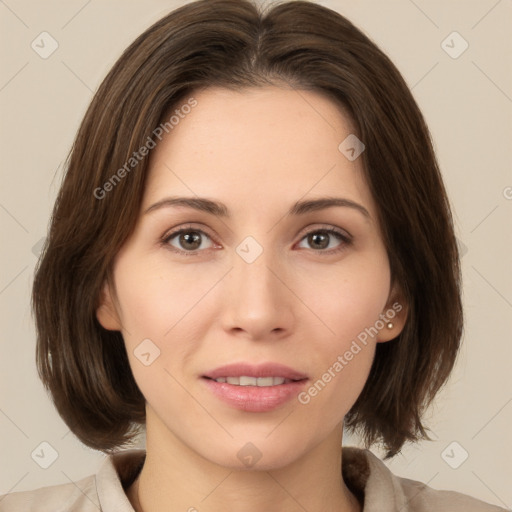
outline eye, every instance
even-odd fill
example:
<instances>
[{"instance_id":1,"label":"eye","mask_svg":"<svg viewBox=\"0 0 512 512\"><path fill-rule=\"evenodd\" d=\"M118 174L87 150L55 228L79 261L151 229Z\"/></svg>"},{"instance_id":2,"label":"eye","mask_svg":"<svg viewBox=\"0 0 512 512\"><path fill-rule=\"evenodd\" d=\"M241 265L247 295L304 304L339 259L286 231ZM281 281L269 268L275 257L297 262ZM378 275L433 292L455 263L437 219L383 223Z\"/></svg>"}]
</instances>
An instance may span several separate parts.
<instances>
[{"instance_id":1,"label":"eye","mask_svg":"<svg viewBox=\"0 0 512 512\"><path fill-rule=\"evenodd\" d=\"M350 245L352 241L350 236L342 232L332 228L324 228L311 231L304 236L301 240L306 242L313 249L317 252L324 252L329 254L343 250L346 246Z\"/></svg>"},{"instance_id":2,"label":"eye","mask_svg":"<svg viewBox=\"0 0 512 512\"><path fill-rule=\"evenodd\" d=\"M204 231L197 228L186 226L166 234L162 239L162 244L173 251L188 256L192 256L197 255L200 251L213 248L215 245L212 241L211 237ZM305 242L316 252L328 254L335 253L344 249L353 242L350 235L332 228L323 228L311 231L301 238L299 247L308 248L300 245Z\"/></svg>"},{"instance_id":3,"label":"eye","mask_svg":"<svg viewBox=\"0 0 512 512\"><path fill-rule=\"evenodd\" d=\"M195 228L189 228L185 227L167 234L162 241L164 245L171 246L172 250L182 253L191 253L189 255L194 255L195 251L207 249L213 247L210 236L202 230ZM210 240L210 245L205 245L205 239Z\"/></svg>"}]
</instances>

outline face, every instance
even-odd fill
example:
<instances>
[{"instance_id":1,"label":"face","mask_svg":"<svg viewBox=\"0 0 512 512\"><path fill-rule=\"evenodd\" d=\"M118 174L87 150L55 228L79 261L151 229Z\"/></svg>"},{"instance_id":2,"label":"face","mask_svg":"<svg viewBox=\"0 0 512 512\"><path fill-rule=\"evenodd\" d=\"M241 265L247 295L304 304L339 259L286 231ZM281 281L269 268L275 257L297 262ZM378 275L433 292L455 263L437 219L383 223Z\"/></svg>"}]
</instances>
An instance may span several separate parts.
<instances>
[{"instance_id":1,"label":"face","mask_svg":"<svg viewBox=\"0 0 512 512\"><path fill-rule=\"evenodd\" d=\"M147 431L160 440L191 451L216 464L241 468L249 455L259 459L259 468L281 467L335 436L338 441L344 418L362 390L369 373L376 345L396 337L404 325L397 295L390 285L390 266L379 228L375 204L363 176L362 158L350 159L337 148L354 130L348 117L333 102L314 92L267 87L236 92L211 88L193 95L198 104L152 149L149 173L137 226L116 257L113 274L115 291L106 286L102 305L96 313L103 327L122 331L133 375L147 402ZM314 201L339 198L338 204ZM385 327L392 317L393 328Z\"/></svg>"}]
</instances>

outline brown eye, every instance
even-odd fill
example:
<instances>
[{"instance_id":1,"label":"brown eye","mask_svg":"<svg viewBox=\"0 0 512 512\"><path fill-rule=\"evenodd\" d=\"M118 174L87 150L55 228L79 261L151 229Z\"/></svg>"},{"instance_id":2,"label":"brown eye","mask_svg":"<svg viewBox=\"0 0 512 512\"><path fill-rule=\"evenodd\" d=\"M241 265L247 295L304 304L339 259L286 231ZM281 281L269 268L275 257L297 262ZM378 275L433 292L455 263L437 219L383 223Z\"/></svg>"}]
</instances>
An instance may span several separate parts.
<instances>
[{"instance_id":1,"label":"brown eye","mask_svg":"<svg viewBox=\"0 0 512 512\"><path fill-rule=\"evenodd\" d=\"M179 252L190 252L211 247L211 245L205 248L203 243L205 238L210 240L210 238L207 234L200 230L192 229L182 229L168 235L164 240L165 243L170 245L174 249Z\"/></svg>"},{"instance_id":2,"label":"brown eye","mask_svg":"<svg viewBox=\"0 0 512 512\"><path fill-rule=\"evenodd\" d=\"M343 249L351 243L351 237L348 235L333 229L320 229L308 233L302 238L301 243L305 241L307 245L305 248L309 248L319 252L321 252L329 254Z\"/></svg>"},{"instance_id":3,"label":"brown eye","mask_svg":"<svg viewBox=\"0 0 512 512\"><path fill-rule=\"evenodd\" d=\"M178 242L183 248L191 250L195 250L199 248L201 244L201 235L197 232L189 232L180 234L178 238Z\"/></svg>"},{"instance_id":4,"label":"brown eye","mask_svg":"<svg viewBox=\"0 0 512 512\"><path fill-rule=\"evenodd\" d=\"M329 241L330 235L323 233L318 232L316 233L312 233L307 236L308 242L313 248L318 249L324 249L329 246Z\"/></svg>"}]
</instances>

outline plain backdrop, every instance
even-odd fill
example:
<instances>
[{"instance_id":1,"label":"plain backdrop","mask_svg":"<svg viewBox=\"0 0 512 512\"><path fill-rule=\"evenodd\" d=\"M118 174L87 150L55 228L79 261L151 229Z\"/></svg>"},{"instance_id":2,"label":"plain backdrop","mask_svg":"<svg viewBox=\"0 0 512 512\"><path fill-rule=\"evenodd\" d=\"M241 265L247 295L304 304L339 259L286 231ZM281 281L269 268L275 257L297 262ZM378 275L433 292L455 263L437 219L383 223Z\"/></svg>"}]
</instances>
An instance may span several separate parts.
<instances>
[{"instance_id":1,"label":"plain backdrop","mask_svg":"<svg viewBox=\"0 0 512 512\"><path fill-rule=\"evenodd\" d=\"M433 440L404 448L401 454L387 463L395 474L422 481L435 488L457 490L509 509L512 505L512 335L511 215L512 211L512 36L512 2L508 0L327 0L318 2L347 16L387 53L403 74L428 122L455 215L457 234L462 251L466 321L463 347L452 377L427 415L427 425L431 428ZM1 345L0 370L0 494L78 480L96 471L105 456L80 444L58 415L37 376L35 365L35 335L29 300L34 268L63 172L63 164L85 110L102 79L127 45L147 27L186 1L156 0L70 0L64 1L6 0L0 2L1 66L0 85L1 153L0 222L2 236L0 274ZM50 443L57 457L47 469L40 467L34 455L43 443ZM54 39L59 47L45 59L32 47L45 36L47 52ZM344 444L359 444L357 439L345 437ZM371 450L382 456L377 446Z\"/></svg>"}]
</instances>

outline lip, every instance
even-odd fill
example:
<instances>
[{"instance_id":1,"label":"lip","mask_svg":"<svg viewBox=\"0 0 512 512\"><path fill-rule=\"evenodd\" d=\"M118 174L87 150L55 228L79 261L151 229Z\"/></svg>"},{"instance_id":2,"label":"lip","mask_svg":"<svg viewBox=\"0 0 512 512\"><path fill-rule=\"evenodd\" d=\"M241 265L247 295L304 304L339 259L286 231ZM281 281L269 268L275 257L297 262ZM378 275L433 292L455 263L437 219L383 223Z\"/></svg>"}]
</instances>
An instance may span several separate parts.
<instances>
[{"instance_id":1,"label":"lip","mask_svg":"<svg viewBox=\"0 0 512 512\"><path fill-rule=\"evenodd\" d=\"M243 376L258 377L268 377L272 376L277 377L281 377L292 380L301 380L309 377L305 374L286 366L278 363L265 363L257 365L246 363L236 363L234 364L224 365L204 374L204 376L213 379L230 376L237 377Z\"/></svg>"},{"instance_id":2,"label":"lip","mask_svg":"<svg viewBox=\"0 0 512 512\"><path fill-rule=\"evenodd\" d=\"M223 366L215 369L202 376L202 380L209 391L222 401L232 407L247 412L267 412L275 409L297 396L308 380L307 375L281 364L275 363L268 363L257 365L253 365L246 363L238 363ZM282 377L291 381L280 385L264 387L252 386L241 386L217 382L213 379L226 376L237 377L243 376L258 377Z\"/></svg>"}]
</instances>

